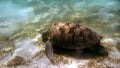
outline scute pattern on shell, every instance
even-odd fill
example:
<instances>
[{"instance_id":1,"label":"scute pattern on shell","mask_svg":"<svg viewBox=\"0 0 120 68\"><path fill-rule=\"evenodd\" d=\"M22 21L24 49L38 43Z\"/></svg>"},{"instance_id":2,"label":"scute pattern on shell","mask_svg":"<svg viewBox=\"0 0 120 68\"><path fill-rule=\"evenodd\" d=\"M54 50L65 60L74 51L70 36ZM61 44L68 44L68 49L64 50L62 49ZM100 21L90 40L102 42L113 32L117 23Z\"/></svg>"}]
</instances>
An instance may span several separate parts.
<instances>
[{"instance_id":1,"label":"scute pattern on shell","mask_svg":"<svg viewBox=\"0 0 120 68\"><path fill-rule=\"evenodd\" d=\"M53 46L56 46L61 48L72 49L83 49L89 47L90 47L95 44L97 43L99 44L101 39L103 38L95 32L88 28L84 26L81 26L81 25L70 22L66 23L67 22L61 22L57 23L52 24L51 28L50 26L50 41L52 42Z\"/></svg>"}]
</instances>

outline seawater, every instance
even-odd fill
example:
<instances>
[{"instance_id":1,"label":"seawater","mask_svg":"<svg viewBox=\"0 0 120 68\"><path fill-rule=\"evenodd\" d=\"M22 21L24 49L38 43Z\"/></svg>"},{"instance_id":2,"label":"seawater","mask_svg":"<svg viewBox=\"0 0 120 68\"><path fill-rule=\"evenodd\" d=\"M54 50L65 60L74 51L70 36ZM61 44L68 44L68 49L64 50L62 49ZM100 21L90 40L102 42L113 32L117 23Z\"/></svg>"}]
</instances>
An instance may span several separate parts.
<instances>
[{"instance_id":1,"label":"seawater","mask_svg":"<svg viewBox=\"0 0 120 68\"><path fill-rule=\"evenodd\" d=\"M27 23L37 23L41 24L39 26L45 25L47 22L47 24L59 21L76 21L81 23L85 23L91 25L91 27L99 27L103 26L103 28L101 29L105 30L107 29L108 31L110 30L119 32L118 31L120 30L118 30L120 26L119 25L119 20L120 12L119 14L120 9L120 7L119 9L120 4L119 0L90 0L92 1L86 0L65 0L67 1L62 0L58 1L59 0L4 0L0 1L0 35L10 35L16 30L19 28L21 28L21 25L25 25ZM106 29L102 29L105 28L106 28ZM100 25L101 24L103 25ZM108 30L107 28L108 27Z\"/></svg>"},{"instance_id":2,"label":"seawater","mask_svg":"<svg viewBox=\"0 0 120 68\"><path fill-rule=\"evenodd\" d=\"M4 58L6 55L6 51L5 53L1 50L5 48L8 46L12 48L12 50L8 52L10 52L14 51L14 44L15 40L27 38L25 37L35 37L39 32L41 35L41 32L45 29L50 26L51 23L62 21L73 21L81 24L87 26L92 29L99 33L105 37L120 38L120 1L118 0L0 0L0 50L1 48L0 53ZM38 29L38 32L37 31Z\"/></svg>"}]
</instances>

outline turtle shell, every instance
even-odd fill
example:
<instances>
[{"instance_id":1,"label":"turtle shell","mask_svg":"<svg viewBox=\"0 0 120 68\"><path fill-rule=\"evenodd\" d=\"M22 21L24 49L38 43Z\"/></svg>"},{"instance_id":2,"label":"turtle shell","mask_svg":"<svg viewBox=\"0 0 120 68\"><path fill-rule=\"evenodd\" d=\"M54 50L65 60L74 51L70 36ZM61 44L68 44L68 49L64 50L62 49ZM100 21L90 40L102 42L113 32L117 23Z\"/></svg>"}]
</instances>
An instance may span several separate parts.
<instances>
[{"instance_id":1,"label":"turtle shell","mask_svg":"<svg viewBox=\"0 0 120 68\"><path fill-rule=\"evenodd\" d=\"M82 49L90 47L95 44L98 43L100 43L100 41L102 38L103 37L97 34L97 33L86 27L79 24L77 24L70 22L69 23L63 22L58 22L60 23L56 23L52 24L49 30L50 32L50 41L52 44L52 45L60 48L73 49Z\"/></svg>"}]
</instances>

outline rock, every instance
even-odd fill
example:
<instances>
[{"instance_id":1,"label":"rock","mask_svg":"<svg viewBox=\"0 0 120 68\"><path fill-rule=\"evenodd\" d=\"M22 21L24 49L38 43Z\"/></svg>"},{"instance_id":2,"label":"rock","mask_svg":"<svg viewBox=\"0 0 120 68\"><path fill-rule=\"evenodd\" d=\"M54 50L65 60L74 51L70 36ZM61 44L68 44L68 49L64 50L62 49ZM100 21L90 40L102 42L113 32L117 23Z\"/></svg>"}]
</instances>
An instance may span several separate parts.
<instances>
[{"instance_id":1,"label":"rock","mask_svg":"<svg viewBox=\"0 0 120 68\"><path fill-rule=\"evenodd\" d=\"M116 45L120 44L120 38L105 38L101 41L104 43L111 44L112 45Z\"/></svg>"},{"instance_id":2,"label":"rock","mask_svg":"<svg viewBox=\"0 0 120 68\"><path fill-rule=\"evenodd\" d=\"M103 40L103 42L108 43L114 43L114 40L111 38L107 38Z\"/></svg>"},{"instance_id":3,"label":"rock","mask_svg":"<svg viewBox=\"0 0 120 68\"><path fill-rule=\"evenodd\" d=\"M9 66L13 66L25 64L26 60L25 62L25 59L19 56L13 56L15 57L11 57L13 58L9 60L6 65Z\"/></svg>"}]
</instances>

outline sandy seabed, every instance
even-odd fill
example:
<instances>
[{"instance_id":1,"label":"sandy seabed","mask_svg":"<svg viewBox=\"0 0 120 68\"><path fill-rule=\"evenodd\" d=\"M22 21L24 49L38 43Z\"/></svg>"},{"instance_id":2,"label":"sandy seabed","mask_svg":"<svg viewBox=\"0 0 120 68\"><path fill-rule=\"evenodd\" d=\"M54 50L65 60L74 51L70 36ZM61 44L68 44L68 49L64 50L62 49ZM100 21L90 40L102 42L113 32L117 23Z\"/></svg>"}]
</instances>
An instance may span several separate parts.
<instances>
[{"instance_id":1,"label":"sandy seabed","mask_svg":"<svg viewBox=\"0 0 120 68\"><path fill-rule=\"evenodd\" d=\"M45 48L44 43L42 44L40 44L36 38L36 37L39 38L42 36L40 35L37 36L33 39L28 38L24 40L20 41L17 40L14 45L15 45L16 49L14 51L12 55L10 55L0 62L0 67L3 68L119 68L120 64L120 53L118 49L115 47L119 45L120 39L120 38L104 38L102 41L102 43L106 48L109 54L107 57L99 57L83 59L76 59L68 56L60 55L56 55L56 60L55 60L57 64L52 64L46 56L44 46Z\"/></svg>"}]
</instances>

